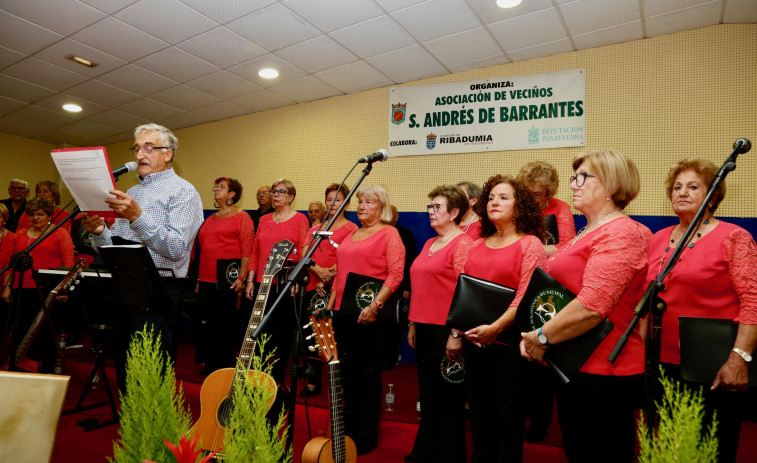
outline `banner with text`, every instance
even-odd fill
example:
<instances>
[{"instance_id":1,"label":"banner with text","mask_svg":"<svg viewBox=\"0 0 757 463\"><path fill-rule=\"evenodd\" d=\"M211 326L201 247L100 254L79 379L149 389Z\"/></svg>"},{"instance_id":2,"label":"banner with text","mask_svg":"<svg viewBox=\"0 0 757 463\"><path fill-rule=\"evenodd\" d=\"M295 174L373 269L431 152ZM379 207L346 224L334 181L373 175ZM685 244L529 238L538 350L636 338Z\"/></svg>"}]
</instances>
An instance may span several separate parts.
<instances>
[{"instance_id":1,"label":"banner with text","mask_svg":"<svg viewBox=\"0 0 757 463\"><path fill-rule=\"evenodd\" d=\"M390 88L389 151L392 156L398 156L585 146L585 69L461 82Z\"/></svg>"}]
</instances>

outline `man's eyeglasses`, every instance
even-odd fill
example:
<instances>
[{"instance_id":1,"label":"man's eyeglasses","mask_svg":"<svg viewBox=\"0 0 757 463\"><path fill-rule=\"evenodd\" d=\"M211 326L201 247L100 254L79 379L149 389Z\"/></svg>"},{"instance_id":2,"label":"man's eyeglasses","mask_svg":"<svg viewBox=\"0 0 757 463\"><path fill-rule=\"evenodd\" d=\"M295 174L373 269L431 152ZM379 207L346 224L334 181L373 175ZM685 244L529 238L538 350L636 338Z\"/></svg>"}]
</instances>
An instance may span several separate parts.
<instances>
[{"instance_id":1,"label":"man's eyeglasses","mask_svg":"<svg viewBox=\"0 0 757 463\"><path fill-rule=\"evenodd\" d=\"M578 187L582 187L583 186L585 182L587 177L597 178L595 177L597 176L585 173L580 173L572 176L570 177L570 181L572 184L575 180L577 188Z\"/></svg>"},{"instance_id":2,"label":"man's eyeglasses","mask_svg":"<svg viewBox=\"0 0 757 463\"><path fill-rule=\"evenodd\" d=\"M279 190L274 189L269 191L270 196L282 196L288 194L290 193L287 190L283 189L277 189Z\"/></svg>"},{"instance_id":3,"label":"man's eyeglasses","mask_svg":"<svg viewBox=\"0 0 757 463\"><path fill-rule=\"evenodd\" d=\"M440 204L430 204L426 206L429 213L430 212L439 212L444 205Z\"/></svg>"},{"instance_id":4,"label":"man's eyeglasses","mask_svg":"<svg viewBox=\"0 0 757 463\"><path fill-rule=\"evenodd\" d=\"M160 146L145 145L145 146L134 145L128 148L128 149L135 154L139 152L140 150L146 154L151 154L154 150L159 149L168 149L168 147Z\"/></svg>"}]
</instances>

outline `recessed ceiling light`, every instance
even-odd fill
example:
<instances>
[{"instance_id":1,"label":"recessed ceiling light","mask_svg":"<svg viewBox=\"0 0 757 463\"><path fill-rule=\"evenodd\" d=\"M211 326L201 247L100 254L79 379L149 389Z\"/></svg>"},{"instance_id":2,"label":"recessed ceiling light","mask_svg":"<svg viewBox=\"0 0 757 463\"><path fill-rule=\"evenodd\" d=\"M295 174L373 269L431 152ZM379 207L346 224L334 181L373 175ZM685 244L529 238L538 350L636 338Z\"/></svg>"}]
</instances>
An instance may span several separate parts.
<instances>
[{"instance_id":1,"label":"recessed ceiling light","mask_svg":"<svg viewBox=\"0 0 757 463\"><path fill-rule=\"evenodd\" d=\"M80 112L82 111L82 107L78 105L74 104L65 104L62 106L64 110L71 112Z\"/></svg>"},{"instance_id":2,"label":"recessed ceiling light","mask_svg":"<svg viewBox=\"0 0 757 463\"><path fill-rule=\"evenodd\" d=\"M64 57L69 60L90 68L94 68L94 67L98 66L98 63L93 62L84 58L71 54L68 55Z\"/></svg>"},{"instance_id":3,"label":"recessed ceiling light","mask_svg":"<svg viewBox=\"0 0 757 463\"><path fill-rule=\"evenodd\" d=\"M521 4L522 0L497 0L496 3L498 7L503 8L512 8L517 6Z\"/></svg>"},{"instance_id":4,"label":"recessed ceiling light","mask_svg":"<svg viewBox=\"0 0 757 463\"><path fill-rule=\"evenodd\" d=\"M279 73L274 69L270 68L266 68L259 71L259 76L263 78L270 79L278 77Z\"/></svg>"}]
</instances>

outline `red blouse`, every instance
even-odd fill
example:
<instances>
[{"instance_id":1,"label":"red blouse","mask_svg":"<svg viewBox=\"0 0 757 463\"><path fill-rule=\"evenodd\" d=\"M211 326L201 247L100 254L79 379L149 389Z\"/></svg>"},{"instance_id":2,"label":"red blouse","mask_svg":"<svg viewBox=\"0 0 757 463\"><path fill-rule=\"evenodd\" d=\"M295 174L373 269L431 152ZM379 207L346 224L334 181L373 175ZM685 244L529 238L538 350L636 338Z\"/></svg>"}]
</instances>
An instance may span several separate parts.
<instances>
[{"instance_id":1,"label":"red blouse","mask_svg":"<svg viewBox=\"0 0 757 463\"><path fill-rule=\"evenodd\" d=\"M206 219L198 234L198 239L200 244L199 281L215 283L217 279L217 259L236 259L251 255L254 242L254 226L249 214L242 211L231 216L218 218L214 213Z\"/></svg>"},{"instance_id":2,"label":"red blouse","mask_svg":"<svg viewBox=\"0 0 757 463\"><path fill-rule=\"evenodd\" d=\"M645 289L644 284L647 272L647 256L651 234L647 227L627 217L620 217L609 222L592 231L574 243L569 242L561 247L546 263L545 270L577 296L578 300L588 309L599 313L603 319L608 318L615 324L613 329L581 368L582 372L601 375L622 376L644 373L644 346L638 328L633 331L621 354L613 364L607 358L620 337L625 331L633 317L633 312Z\"/></svg>"},{"instance_id":3,"label":"red blouse","mask_svg":"<svg viewBox=\"0 0 757 463\"><path fill-rule=\"evenodd\" d=\"M462 230L469 236L474 240L477 240L481 238L481 220L477 219L476 221L466 225L461 224L460 229Z\"/></svg>"},{"instance_id":4,"label":"red blouse","mask_svg":"<svg viewBox=\"0 0 757 463\"><path fill-rule=\"evenodd\" d=\"M74 253L74 246L71 238L69 234L63 227L50 234L41 244L40 244L33 249L30 253L33 259L33 268L35 271L41 269L54 269L60 267L71 267L75 264ZM15 252L21 252L38 239L27 237L27 229L17 230L15 242ZM36 286L32 277L32 272L26 271L24 275L23 288L33 288Z\"/></svg>"},{"instance_id":5,"label":"red blouse","mask_svg":"<svg viewBox=\"0 0 757 463\"><path fill-rule=\"evenodd\" d=\"M297 212L294 216L285 221L277 223L273 220L273 214L266 214L260 218L259 226L248 267L248 271L254 271L257 283L262 281L263 273L266 263L275 244L283 240L292 241L295 245L289 255L287 260L298 262L301 257L301 251L309 242L309 223L307 218L304 214Z\"/></svg>"},{"instance_id":6,"label":"red blouse","mask_svg":"<svg viewBox=\"0 0 757 463\"><path fill-rule=\"evenodd\" d=\"M359 228L352 222L349 221L335 230L329 239L323 239L318 247L314 252L312 256L312 260L321 267L325 268L329 268L336 264L337 258L336 256L338 247L349 233L353 233ZM309 270L310 279L306 291L311 291L316 289L316 285L320 280L317 274L311 270ZM313 238L313 234L320 228L320 224L316 224L310 229L309 236Z\"/></svg>"},{"instance_id":7,"label":"red blouse","mask_svg":"<svg viewBox=\"0 0 757 463\"><path fill-rule=\"evenodd\" d=\"M69 213L56 207L53 212L51 216L53 225L56 225L61 222L69 216ZM30 218L25 211L20 217L18 223L17 230L31 227ZM71 227L71 222L70 220L61 227L70 233Z\"/></svg>"},{"instance_id":8,"label":"red blouse","mask_svg":"<svg viewBox=\"0 0 757 463\"><path fill-rule=\"evenodd\" d=\"M458 276L462 272L470 250L474 243L473 239L463 233L452 239L447 245L430 255L429 252L432 245L439 237L430 238L425 244L422 250L413 263L410 270L411 290L412 297L410 301L409 319L415 322L439 325L445 325L450 306L453 298Z\"/></svg>"},{"instance_id":9,"label":"red blouse","mask_svg":"<svg viewBox=\"0 0 757 463\"><path fill-rule=\"evenodd\" d=\"M569 204L556 198L550 198L547 206L542 211L543 216L555 215L558 228L558 235L559 243L562 244L569 242L576 234L575 223L571 208Z\"/></svg>"},{"instance_id":10,"label":"red blouse","mask_svg":"<svg viewBox=\"0 0 757 463\"><path fill-rule=\"evenodd\" d=\"M336 290L336 298L334 307L339 310L348 273L352 272L384 280L383 286L395 291L399 286L403 278L405 255L405 249L397 229L391 226L385 226L366 239L359 241L352 241L355 232L349 233L342 242L337 250L337 273L332 286L332 291Z\"/></svg>"},{"instance_id":11,"label":"red blouse","mask_svg":"<svg viewBox=\"0 0 757 463\"><path fill-rule=\"evenodd\" d=\"M679 261L664 281L665 289L658 295L668 304L663 316L661 343L661 362L680 364L679 333L679 316L731 319L739 323L752 325L757 324L757 246L749 233L741 227L721 221L713 230L694 243L694 247L684 249ZM660 231L653 236L650 248L647 281L652 281L667 263L675 247L670 245L670 237L674 226Z\"/></svg>"},{"instance_id":12,"label":"red blouse","mask_svg":"<svg viewBox=\"0 0 757 463\"><path fill-rule=\"evenodd\" d=\"M504 285L516 289L516 296L510 306L518 306L524 294L534 270L545 261L546 255L543 245L538 238L532 235L525 235L514 243L503 248L494 249L486 246L484 239L478 240L470 250L464 269L464 273Z\"/></svg>"},{"instance_id":13,"label":"red blouse","mask_svg":"<svg viewBox=\"0 0 757 463\"><path fill-rule=\"evenodd\" d=\"M10 259L15 251L15 239L16 235L12 232L8 230L5 230L5 234L0 240L0 268L4 267L9 263Z\"/></svg>"}]
</instances>

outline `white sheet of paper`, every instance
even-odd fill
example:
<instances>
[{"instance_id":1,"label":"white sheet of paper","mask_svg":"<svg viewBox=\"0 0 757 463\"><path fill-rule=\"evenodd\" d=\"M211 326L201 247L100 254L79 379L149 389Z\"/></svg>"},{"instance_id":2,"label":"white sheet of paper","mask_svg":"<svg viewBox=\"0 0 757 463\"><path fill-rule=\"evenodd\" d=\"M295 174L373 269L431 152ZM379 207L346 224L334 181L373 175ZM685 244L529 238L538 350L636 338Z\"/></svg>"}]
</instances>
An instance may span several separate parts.
<instances>
[{"instance_id":1,"label":"white sheet of paper","mask_svg":"<svg viewBox=\"0 0 757 463\"><path fill-rule=\"evenodd\" d=\"M71 148L51 151L52 158L62 178L81 210L90 213L94 213L106 217L115 217L115 213L107 207L104 199L114 197L107 191L116 188L115 182L105 148L101 147L86 147L84 148Z\"/></svg>"}]
</instances>

